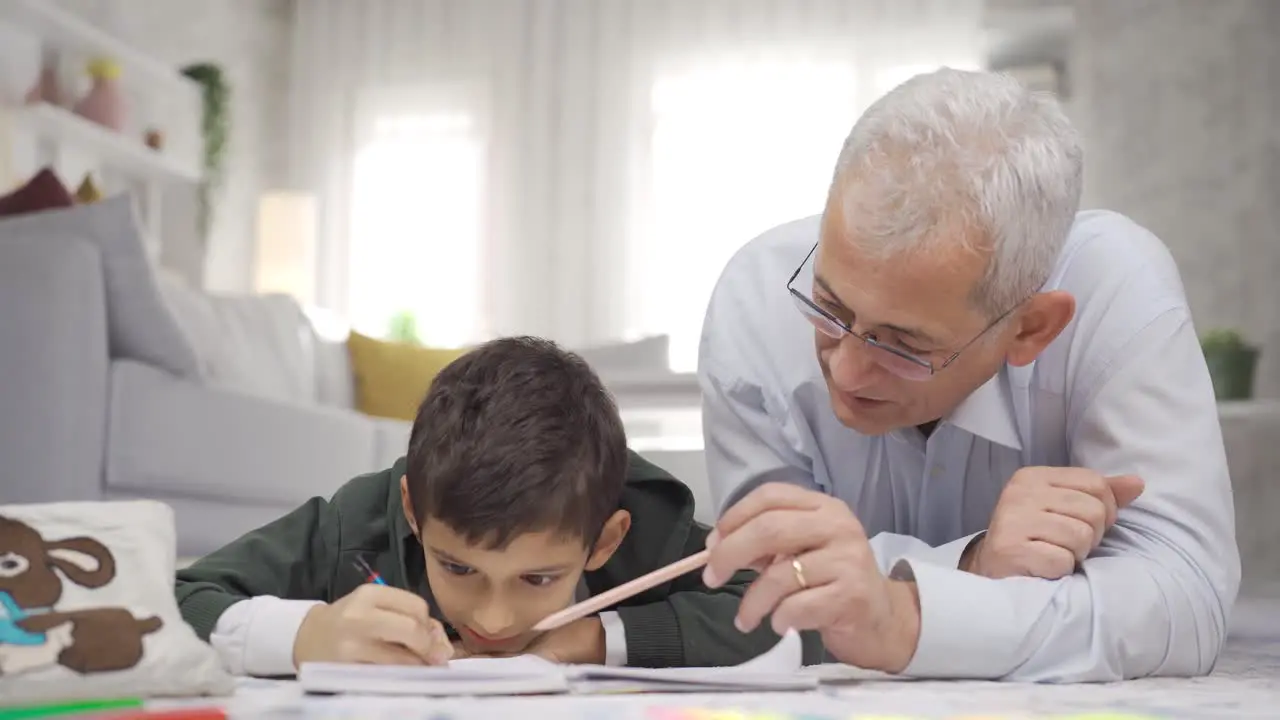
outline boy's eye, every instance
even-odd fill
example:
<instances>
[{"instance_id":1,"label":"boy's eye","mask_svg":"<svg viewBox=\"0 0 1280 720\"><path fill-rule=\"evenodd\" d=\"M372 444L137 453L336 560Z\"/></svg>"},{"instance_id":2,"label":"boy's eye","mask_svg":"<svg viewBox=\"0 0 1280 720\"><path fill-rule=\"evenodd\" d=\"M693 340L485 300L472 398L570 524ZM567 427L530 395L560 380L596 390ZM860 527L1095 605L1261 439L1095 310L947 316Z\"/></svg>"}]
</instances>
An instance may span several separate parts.
<instances>
[{"instance_id":1,"label":"boy's eye","mask_svg":"<svg viewBox=\"0 0 1280 720\"><path fill-rule=\"evenodd\" d=\"M558 579L556 576L550 575L527 575L522 578L527 584L537 587L544 587L553 583Z\"/></svg>"},{"instance_id":2,"label":"boy's eye","mask_svg":"<svg viewBox=\"0 0 1280 720\"><path fill-rule=\"evenodd\" d=\"M472 574L475 571L469 567L455 563L440 560L440 564L445 571L453 575L464 576Z\"/></svg>"}]
</instances>

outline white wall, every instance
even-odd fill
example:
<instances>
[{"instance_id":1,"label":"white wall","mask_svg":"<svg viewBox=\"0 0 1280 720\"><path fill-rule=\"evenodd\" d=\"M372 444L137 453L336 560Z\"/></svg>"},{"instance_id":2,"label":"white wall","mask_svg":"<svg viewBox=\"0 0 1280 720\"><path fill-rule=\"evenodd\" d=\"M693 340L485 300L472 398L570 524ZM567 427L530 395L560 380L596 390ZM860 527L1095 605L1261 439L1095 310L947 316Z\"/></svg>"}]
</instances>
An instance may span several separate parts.
<instances>
[{"instance_id":1,"label":"white wall","mask_svg":"<svg viewBox=\"0 0 1280 720\"><path fill-rule=\"evenodd\" d=\"M291 0L50 0L152 55L177 66L204 60L220 64L227 74L232 94L232 129L225 188L216 219L205 268L205 278L211 289L232 291L248 289L251 281L257 194L282 181L285 160L283 156Z\"/></svg>"}]
</instances>

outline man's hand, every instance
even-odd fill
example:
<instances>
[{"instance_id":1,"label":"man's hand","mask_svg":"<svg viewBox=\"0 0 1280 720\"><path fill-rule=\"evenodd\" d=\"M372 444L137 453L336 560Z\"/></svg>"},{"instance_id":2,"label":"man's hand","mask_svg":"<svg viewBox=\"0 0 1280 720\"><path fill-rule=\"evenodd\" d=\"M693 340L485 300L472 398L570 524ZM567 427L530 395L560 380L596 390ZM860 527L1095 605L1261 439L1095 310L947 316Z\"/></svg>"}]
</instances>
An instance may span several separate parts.
<instances>
[{"instance_id":1,"label":"man's hand","mask_svg":"<svg viewBox=\"0 0 1280 720\"><path fill-rule=\"evenodd\" d=\"M761 571L742 599L735 624L748 633L772 612L772 629L780 634L788 629L820 631L827 650L847 664L894 673L903 671L914 655L919 636L920 612L914 584L886 579L880 571L861 524L842 500L784 483L770 483L757 488L725 512L708 542L711 552L703 579L709 587L719 587L739 569L754 568Z\"/></svg>"},{"instance_id":2,"label":"man's hand","mask_svg":"<svg viewBox=\"0 0 1280 720\"><path fill-rule=\"evenodd\" d=\"M962 570L992 578L1023 576L1056 579L1069 575L1098 545L1107 529L1115 523L1118 509L1127 506L1143 492L1144 482L1135 475L1105 477L1095 472L1079 468L1027 467L1017 471L1004 488L993 514L988 532L967 550L961 561Z\"/></svg>"},{"instance_id":3,"label":"man's hand","mask_svg":"<svg viewBox=\"0 0 1280 720\"><path fill-rule=\"evenodd\" d=\"M294 643L294 665L317 661L420 665L438 665L447 662L452 655L452 647L442 626L431 618L426 600L411 592L378 584L366 584L332 604L318 605L309 612L301 624Z\"/></svg>"}]
</instances>

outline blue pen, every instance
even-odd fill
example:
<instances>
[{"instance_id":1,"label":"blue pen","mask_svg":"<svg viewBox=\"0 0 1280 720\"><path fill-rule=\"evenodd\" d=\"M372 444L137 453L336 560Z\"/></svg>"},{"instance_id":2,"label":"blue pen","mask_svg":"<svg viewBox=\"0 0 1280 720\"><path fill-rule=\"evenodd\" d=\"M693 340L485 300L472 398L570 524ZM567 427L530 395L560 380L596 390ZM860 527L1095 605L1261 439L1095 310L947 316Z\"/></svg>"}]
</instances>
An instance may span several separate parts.
<instances>
[{"instance_id":1,"label":"blue pen","mask_svg":"<svg viewBox=\"0 0 1280 720\"><path fill-rule=\"evenodd\" d=\"M381 585L387 585L382 578L362 557L357 556L355 562L357 569L366 574L367 581L373 583Z\"/></svg>"}]
</instances>

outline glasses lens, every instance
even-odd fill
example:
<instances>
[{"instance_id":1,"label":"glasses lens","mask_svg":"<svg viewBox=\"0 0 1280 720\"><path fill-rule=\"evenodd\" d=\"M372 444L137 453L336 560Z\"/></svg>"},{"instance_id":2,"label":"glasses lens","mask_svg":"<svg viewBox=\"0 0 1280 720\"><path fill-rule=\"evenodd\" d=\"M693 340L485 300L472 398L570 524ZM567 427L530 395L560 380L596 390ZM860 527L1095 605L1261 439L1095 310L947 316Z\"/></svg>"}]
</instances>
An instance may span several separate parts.
<instances>
[{"instance_id":1,"label":"glasses lens","mask_svg":"<svg viewBox=\"0 0 1280 720\"><path fill-rule=\"evenodd\" d=\"M882 346L867 341L866 345L872 359L879 365L896 376L911 380L925 380L932 376L931 367L909 359Z\"/></svg>"},{"instance_id":2,"label":"glasses lens","mask_svg":"<svg viewBox=\"0 0 1280 720\"><path fill-rule=\"evenodd\" d=\"M844 328L816 308L808 301L793 290L791 296L793 301L801 313L817 330L834 339L839 339L846 334Z\"/></svg>"},{"instance_id":3,"label":"glasses lens","mask_svg":"<svg viewBox=\"0 0 1280 720\"><path fill-rule=\"evenodd\" d=\"M873 361L894 375L910 380L924 380L930 378L933 373L930 365L915 361L855 334L863 343ZM839 340L850 334L844 327L812 304L813 303L793 289L790 296L799 311L816 329L829 337Z\"/></svg>"}]
</instances>

